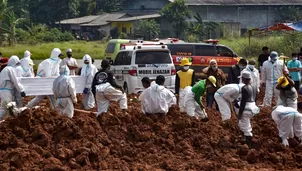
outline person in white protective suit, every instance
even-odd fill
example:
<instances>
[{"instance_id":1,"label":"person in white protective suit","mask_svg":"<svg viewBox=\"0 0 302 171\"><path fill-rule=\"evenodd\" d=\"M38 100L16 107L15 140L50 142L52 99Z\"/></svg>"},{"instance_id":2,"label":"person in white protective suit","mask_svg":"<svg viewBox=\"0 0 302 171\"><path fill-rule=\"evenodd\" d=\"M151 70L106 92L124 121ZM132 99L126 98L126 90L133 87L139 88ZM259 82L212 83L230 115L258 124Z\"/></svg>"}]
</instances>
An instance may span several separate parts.
<instances>
[{"instance_id":1,"label":"person in white protective suit","mask_svg":"<svg viewBox=\"0 0 302 171\"><path fill-rule=\"evenodd\" d=\"M34 63L33 62L30 58L23 58L20 62L21 65L20 65L15 68L16 72L16 76L19 77L34 77L33 68ZM15 89L16 105L17 108L19 108L23 107L23 102L24 98L22 97L21 96L20 92ZM14 57L19 58L16 56L11 56Z\"/></svg>"},{"instance_id":2,"label":"person in white protective suit","mask_svg":"<svg viewBox=\"0 0 302 171\"><path fill-rule=\"evenodd\" d=\"M297 103L298 96L297 92L295 88L295 83L290 77L288 72L285 72L283 77L282 75L279 79L278 78L276 89L278 89L280 91L280 95L277 102L277 106L280 105L286 106L287 107L291 107L297 110Z\"/></svg>"},{"instance_id":3,"label":"person in white protective suit","mask_svg":"<svg viewBox=\"0 0 302 171\"><path fill-rule=\"evenodd\" d=\"M262 87L264 86L266 87L265 94L263 101L263 105L261 106L267 107L272 105L272 99L274 94L275 98L276 103L277 102L279 95L280 91L276 89L277 82L278 78L282 76L283 75L283 71L288 71L287 68L282 60L279 60L278 52L272 51L268 60L263 63L261 74L261 81Z\"/></svg>"},{"instance_id":4,"label":"person in white protective suit","mask_svg":"<svg viewBox=\"0 0 302 171\"><path fill-rule=\"evenodd\" d=\"M240 106L239 109L238 117L239 121L239 127L240 129L243 133L245 137L245 141L248 146L251 147L252 143L252 138L253 134L251 133L252 129L250 121L251 118L260 112L260 110L256 105L255 101L255 97L257 93L257 91L250 83L251 77L252 79L250 72L246 71L241 75L244 86L242 87L241 96L241 101L237 104Z\"/></svg>"},{"instance_id":5,"label":"person in white protective suit","mask_svg":"<svg viewBox=\"0 0 302 171\"><path fill-rule=\"evenodd\" d=\"M165 77L161 75L160 75L156 77L155 85L153 82L150 87L143 91L141 95L139 97L139 101L141 101L142 111L145 114L164 114L168 113L169 109L172 105L176 105L177 101L176 100L176 96L169 90L164 87Z\"/></svg>"},{"instance_id":6,"label":"person in white protective suit","mask_svg":"<svg viewBox=\"0 0 302 171\"><path fill-rule=\"evenodd\" d=\"M96 67L92 64L92 58L87 54L83 56L84 65L81 71L81 76L87 76L87 80L86 83L85 88L83 91L83 97L82 101L84 109L87 110L92 109L95 105L95 99L93 94L91 90L91 87L94 76L97 72L98 71Z\"/></svg>"},{"instance_id":7,"label":"person in white protective suit","mask_svg":"<svg viewBox=\"0 0 302 171\"><path fill-rule=\"evenodd\" d=\"M122 87L116 84L113 72L109 70L110 66L109 60L105 59L103 59L101 65L102 69L97 72L93 80L92 87L92 91L96 99L98 111L97 116L101 115L103 113L107 113L108 109L110 105L110 101L119 101L120 107L123 111L123 113L127 113L126 111L128 107L127 104L127 97Z\"/></svg>"},{"instance_id":8,"label":"person in white protective suit","mask_svg":"<svg viewBox=\"0 0 302 171\"><path fill-rule=\"evenodd\" d=\"M19 61L18 57L14 56L9 59L8 64L0 73L0 97L1 101L0 112L0 120L3 120L6 115L6 105L10 102L14 102L15 100L14 93L15 95L15 89L19 92L21 92L21 96L23 97L27 96L26 95L24 91L24 87L21 84L17 78L16 74L15 69L19 64L20 61Z\"/></svg>"},{"instance_id":9,"label":"person in white protective suit","mask_svg":"<svg viewBox=\"0 0 302 171\"><path fill-rule=\"evenodd\" d=\"M256 69L256 61L254 59L250 59L248 63L248 66L244 69L241 71L241 74L246 71L250 72L251 76L251 80L250 83L253 87L253 88L257 90L257 94L255 98L256 100L257 98L258 93L259 95L260 89L260 75L258 69ZM240 83L242 83L242 77L240 77Z\"/></svg>"},{"instance_id":10,"label":"person in white protective suit","mask_svg":"<svg viewBox=\"0 0 302 171\"><path fill-rule=\"evenodd\" d=\"M286 139L290 138L294 138L295 135L301 142L302 138L302 125L301 127L302 121L302 114L297 111L297 110L290 107L286 107L281 105L274 107L271 114L272 116L272 118L277 125L277 127L279 132L279 136L282 140L283 145L285 146L289 146L288 140Z\"/></svg>"},{"instance_id":11,"label":"person in white protective suit","mask_svg":"<svg viewBox=\"0 0 302 171\"><path fill-rule=\"evenodd\" d=\"M70 118L72 118L74 114L74 107L73 103L77 103L77 99L76 95L75 84L74 80L69 76L70 72L70 71L67 65L64 65L60 67L60 76L55 79L53 83L53 93L56 99L55 106L55 110L59 113L67 116Z\"/></svg>"},{"instance_id":12,"label":"person in white protective suit","mask_svg":"<svg viewBox=\"0 0 302 171\"><path fill-rule=\"evenodd\" d=\"M202 103L202 98L205 93L207 86L206 81L208 80L211 82L212 86L216 87L216 78L212 76L211 76L204 80L201 80L192 87L190 86L188 86L184 89L185 93L184 98L184 102L183 104L187 114L192 117L197 117L195 118L200 119L200 117L202 121L206 122L208 121L208 117L206 111L205 113L204 107Z\"/></svg>"},{"instance_id":13,"label":"person in white protective suit","mask_svg":"<svg viewBox=\"0 0 302 171\"><path fill-rule=\"evenodd\" d=\"M41 62L38 67L37 73L37 77L46 77L59 76L59 70L60 64L62 60L59 58L63 56L60 49L58 48L54 48L51 53L51 57ZM31 108L38 104L41 100L43 100L46 96L42 95L38 96L37 96L29 102L26 106L26 107ZM51 107L54 108L55 102L52 96L47 96L48 97L51 103Z\"/></svg>"},{"instance_id":14,"label":"person in white protective suit","mask_svg":"<svg viewBox=\"0 0 302 171\"><path fill-rule=\"evenodd\" d=\"M25 51L24 54L24 56L20 61L21 66L22 70L22 77L34 77L35 75L34 76L33 66L34 64L31 58L30 58L32 54L28 51Z\"/></svg>"},{"instance_id":15,"label":"person in white protective suit","mask_svg":"<svg viewBox=\"0 0 302 171\"><path fill-rule=\"evenodd\" d=\"M181 104L183 104L184 94L184 88L188 86L192 86L195 85L196 80L195 76L195 72L192 68L191 70L190 67L192 64L188 58L182 58L180 66L182 67L181 70L177 71L175 79L175 94L178 98L178 102L180 110L180 112L185 112L185 110Z\"/></svg>"},{"instance_id":16,"label":"person in white protective suit","mask_svg":"<svg viewBox=\"0 0 302 171\"><path fill-rule=\"evenodd\" d=\"M230 119L231 117L231 103L232 103L236 104L238 101L239 96L240 98L241 92L241 88L245 85L241 83L239 84L228 84L223 86L217 90L214 96L215 99L219 107L219 110L221 114L222 120L223 122Z\"/></svg>"}]
</instances>

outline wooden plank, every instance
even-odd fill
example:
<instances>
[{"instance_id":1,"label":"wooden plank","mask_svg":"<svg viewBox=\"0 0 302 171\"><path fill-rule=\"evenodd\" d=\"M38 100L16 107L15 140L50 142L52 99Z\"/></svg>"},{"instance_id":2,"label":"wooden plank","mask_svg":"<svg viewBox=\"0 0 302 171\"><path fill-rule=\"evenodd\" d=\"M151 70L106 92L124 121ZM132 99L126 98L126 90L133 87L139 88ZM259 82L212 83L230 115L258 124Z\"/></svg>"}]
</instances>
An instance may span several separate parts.
<instances>
[{"instance_id":1,"label":"wooden plank","mask_svg":"<svg viewBox=\"0 0 302 171\"><path fill-rule=\"evenodd\" d=\"M75 112L78 112L88 114L93 114L97 115L97 112L88 111L79 109L74 109Z\"/></svg>"}]
</instances>

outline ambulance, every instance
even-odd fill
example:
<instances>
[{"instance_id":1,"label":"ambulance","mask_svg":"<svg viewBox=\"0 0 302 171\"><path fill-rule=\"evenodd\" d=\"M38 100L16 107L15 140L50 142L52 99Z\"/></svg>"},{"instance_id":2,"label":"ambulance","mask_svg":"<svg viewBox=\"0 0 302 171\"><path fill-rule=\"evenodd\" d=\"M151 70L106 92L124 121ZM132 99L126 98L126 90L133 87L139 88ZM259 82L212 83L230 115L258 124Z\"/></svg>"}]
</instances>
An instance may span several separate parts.
<instances>
[{"instance_id":1,"label":"ambulance","mask_svg":"<svg viewBox=\"0 0 302 171\"><path fill-rule=\"evenodd\" d=\"M176 71L170 51L167 46L162 43L149 42L147 43L126 43L121 45L121 49L118 53L115 59L111 68L115 76L116 83L122 86L127 94L133 94L141 93L144 89L141 81L143 77L149 77L153 82L159 74L165 76L165 82L164 86L168 89L174 92L175 86L175 79Z\"/></svg>"},{"instance_id":2,"label":"ambulance","mask_svg":"<svg viewBox=\"0 0 302 171\"><path fill-rule=\"evenodd\" d=\"M181 67L179 65L181 62L182 58L188 58L192 63L191 69L195 70L196 77L198 80L201 79L206 78L206 75L202 73L202 69L210 65L209 64L210 60L214 59L217 61L219 68L223 70L226 75L232 65L236 64L241 58L230 48L224 45L218 44L219 40L210 39L203 41L206 43L168 43L167 45L171 52L172 58L176 68L178 71Z\"/></svg>"}]
</instances>

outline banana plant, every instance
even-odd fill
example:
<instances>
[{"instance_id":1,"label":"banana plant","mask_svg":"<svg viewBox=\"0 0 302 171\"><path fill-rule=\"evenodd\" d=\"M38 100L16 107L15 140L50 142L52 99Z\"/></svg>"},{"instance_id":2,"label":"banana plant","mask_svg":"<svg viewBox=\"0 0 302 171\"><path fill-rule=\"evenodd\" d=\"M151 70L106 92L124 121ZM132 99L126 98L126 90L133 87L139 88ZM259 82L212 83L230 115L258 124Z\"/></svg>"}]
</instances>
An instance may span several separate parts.
<instances>
[{"instance_id":1,"label":"banana plant","mask_svg":"<svg viewBox=\"0 0 302 171\"><path fill-rule=\"evenodd\" d=\"M8 40L9 44L9 45L13 45L16 41L16 26L20 23L26 19L24 18L18 18L13 11L9 11L5 16L6 16L5 21L7 22L2 23L2 26L0 26L0 30L1 30L3 36Z\"/></svg>"}]
</instances>

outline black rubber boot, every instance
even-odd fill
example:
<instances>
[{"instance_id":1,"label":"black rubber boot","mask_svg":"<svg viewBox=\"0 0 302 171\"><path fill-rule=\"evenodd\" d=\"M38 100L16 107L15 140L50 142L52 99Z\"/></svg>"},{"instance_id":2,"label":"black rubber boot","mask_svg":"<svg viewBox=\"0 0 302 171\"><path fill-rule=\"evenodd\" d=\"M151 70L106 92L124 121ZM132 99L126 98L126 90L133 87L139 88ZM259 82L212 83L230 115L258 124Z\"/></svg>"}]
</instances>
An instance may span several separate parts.
<instances>
[{"instance_id":1,"label":"black rubber boot","mask_svg":"<svg viewBox=\"0 0 302 171\"><path fill-rule=\"evenodd\" d=\"M206 117L200 120L203 122L208 122L209 121L208 117Z\"/></svg>"},{"instance_id":2,"label":"black rubber boot","mask_svg":"<svg viewBox=\"0 0 302 171\"><path fill-rule=\"evenodd\" d=\"M245 142L248 146L250 149L252 145L252 136L245 136Z\"/></svg>"}]
</instances>

